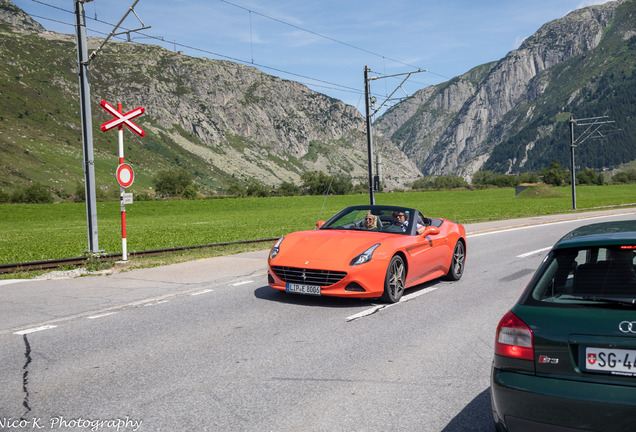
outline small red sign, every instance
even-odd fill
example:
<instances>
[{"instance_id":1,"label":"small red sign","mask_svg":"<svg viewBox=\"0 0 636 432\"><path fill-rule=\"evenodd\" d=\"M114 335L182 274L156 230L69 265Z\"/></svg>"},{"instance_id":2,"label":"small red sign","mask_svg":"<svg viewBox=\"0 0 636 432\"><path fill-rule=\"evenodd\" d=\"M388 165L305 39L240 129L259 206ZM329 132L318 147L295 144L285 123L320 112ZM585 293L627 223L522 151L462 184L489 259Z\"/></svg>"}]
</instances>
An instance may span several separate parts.
<instances>
[{"instance_id":1,"label":"small red sign","mask_svg":"<svg viewBox=\"0 0 636 432\"><path fill-rule=\"evenodd\" d=\"M116 178L117 176L117 181L121 187L126 188L133 184L134 178L134 173L132 167L129 165L124 163L119 165L117 169Z\"/></svg>"}]
</instances>

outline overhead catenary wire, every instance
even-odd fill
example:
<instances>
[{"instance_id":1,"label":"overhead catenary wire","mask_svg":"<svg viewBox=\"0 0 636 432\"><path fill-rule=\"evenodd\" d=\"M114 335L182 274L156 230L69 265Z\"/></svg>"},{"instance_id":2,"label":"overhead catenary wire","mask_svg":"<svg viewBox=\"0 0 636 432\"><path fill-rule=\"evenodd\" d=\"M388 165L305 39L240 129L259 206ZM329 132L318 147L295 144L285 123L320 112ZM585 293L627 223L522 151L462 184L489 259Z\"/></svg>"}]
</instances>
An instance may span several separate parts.
<instances>
[{"instance_id":1,"label":"overhead catenary wire","mask_svg":"<svg viewBox=\"0 0 636 432\"><path fill-rule=\"evenodd\" d=\"M314 35L339 44L382 58L384 67L386 70L386 65L385 60L387 60L410 67L419 71L425 70L425 71L445 79L450 80L451 78L445 76L428 70L428 69L421 68L383 55L336 39L285 21L270 16L236 4L228 0L219 0L219 1L246 11L250 14L250 36L251 34L251 14L253 13L268 19ZM420 84L426 86L431 84L419 83ZM411 82L418 83L415 80Z\"/></svg>"},{"instance_id":2,"label":"overhead catenary wire","mask_svg":"<svg viewBox=\"0 0 636 432\"><path fill-rule=\"evenodd\" d=\"M175 41L170 43L177 47L209 55L235 62L253 66L264 69L324 84L337 87L329 87L333 90L343 90L359 94L363 93L360 89L329 81L324 80L263 64L256 63L251 61L223 54L202 48L180 43ZM74 27L74 24L52 19L47 17L31 14L30 16ZM141 32L137 32L146 38L167 43L167 41L162 37L152 35ZM38 0L31 0L31 1L66 12L73 15L73 12ZM108 25L115 25L106 21L87 17L87 19ZM92 28L86 28L91 32L102 35L110 34L96 30ZM129 30L128 28L121 26L122 29ZM123 40L123 38L117 38Z\"/></svg>"},{"instance_id":3,"label":"overhead catenary wire","mask_svg":"<svg viewBox=\"0 0 636 432\"><path fill-rule=\"evenodd\" d=\"M315 83L316 79L311 77L306 77L287 71L276 69L274 70L291 75L295 75L299 78L304 78L315 82L310 82L297 80L298 83L309 86L359 95L359 100L356 108L358 108L364 92L358 89L322 80L322 84ZM228 60L246 64L266 69L271 67L248 62L240 59L227 56L209 51L180 44L175 41L170 42L158 36L142 36L146 39L154 39L158 41L173 44L175 52L178 45L181 48L186 48L200 51L204 53L224 58ZM75 25L73 24L38 15L30 14L31 17L45 20L72 27ZM413 98L414 94L409 97L399 99L400 103L407 104L414 103ZM104 32L94 29L89 29L92 33L105 36L110 33ZM414 80L413 82L426 86L433 85L428 83L420 83ZM124 38L113 36L113 39L118 39L125 42ZM386 104L389 108L396 105L392 103ZM97 20L102 23L109 24L108 22ZM372 93L376 96L382 96L377 93ZM41 4L41 1L31 0ZM136 43L134 41L129 42Z\"/></svg>"},{"instance_id":4,"label":"overhead catenary wire","mask_svg":"<svg viewBox=\"0 0 636 432\"><path fill-rule=\"evenodd\" d=\"M416 69L423 69L418 67L374 52L336 39L319 33L302 27L267 15L244 7L236 4L227 0L219 0L219 1L258 15L271 20L291 27L311 34L331 41L348 47L357 50L385 59Z\"/></svg>"},{"instance_id":5,"label":"overhead catenary wire","mask_svg":"<svg viewBox=\"0 0 636 432\"><path fill-rule=\"evenodd\" d=\"M361 95L365 93L362 89L306 75L261 63L254 62L253 46L251 46L251 61L190 45L175 41L170 42L174 49L181 48L218 58L256 67L273 72L307 80L301 84ZM250 16L250 44L253 45L252 26L252 19L250 15L254 14L279 23L359 51L419 70L423 70L418 67L384 55L354 45L285 21L239 5L228 0L218 0L221 2L248 12ZM33 2L65 12L72 15L73 12L61 7L53 5L41 0L30 0ZM168 43L163 37L151 35L138 31L137 33L147 39L152 39L164 43ZM74 24L66 23L46 17L31 14L30 16L74 27ZM103 24L112 26L113 24L97 18L97 12L95 9L95 18L86 17L87 19ZM100 35L109 34L89 27L87 30ZM444 76L428 70L426 72L445 78ZM430 84L420 83L425 86ZM131 30L121 26L125 30ZM117 39L124 40L122 37Z\"/></svg>"}]
</instances>

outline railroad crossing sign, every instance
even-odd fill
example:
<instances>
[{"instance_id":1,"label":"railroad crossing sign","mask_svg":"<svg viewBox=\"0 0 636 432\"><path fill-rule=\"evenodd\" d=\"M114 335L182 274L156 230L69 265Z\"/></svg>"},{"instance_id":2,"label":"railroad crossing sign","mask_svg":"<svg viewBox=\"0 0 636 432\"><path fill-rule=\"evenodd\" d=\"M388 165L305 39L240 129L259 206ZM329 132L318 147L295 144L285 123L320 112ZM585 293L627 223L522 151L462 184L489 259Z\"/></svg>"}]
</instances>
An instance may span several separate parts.
<instances>
[{"instance_id":1,"label":"railroad crossing sign","mask_svg":"<svg viewBox=\"0 0 636 432\"><path fill-rule=\"evenodd\" d=\"M134 178L134 173L132 167L125 163L123 163L118 166L116 175L117 181L122 188L126 188L132 185Z\"/></svg>"},{"instance_id":2,"label":"railroad crossing sign","mask_svg":"<svg viewBox=\"0 0 636 432\"><path fill-rule=\"evenodd\" d=\"M145 132L137 125L131 121L133 119L141 115L145 112L145 108L139 107L126 113L122 113L117 109L104 100L102 100L101 105L105 110L115 117L114 119L102 124L101 129L103 132L125 125L133 132L140 136L145 136Z\"/></svg>"},{"instance_id":3,"label":"railroad crossing sign","mask_svg":"<svg viewBox=\"0 0 636 432\"><path fill-rule=\"evenodd\" d=\"M116 179L120 186L121 210L122 240L122 260L127 262L127 247L126 228L125 205L132 203L132 194L128 194L124 192L125 188L131 186L134 180L134 173L132 167L124 162L123 125L125 125L136 134L142 137L145 136L145 132L131 120L143 114L145 110L142 106L123 114L121 103L117 104L117 109L102 99L101 105L105 110L115 117L114 119L102 124L100 129L104 132L118 127L119 159L119 163L116 174Z\"/></svg>"}]
</instances>

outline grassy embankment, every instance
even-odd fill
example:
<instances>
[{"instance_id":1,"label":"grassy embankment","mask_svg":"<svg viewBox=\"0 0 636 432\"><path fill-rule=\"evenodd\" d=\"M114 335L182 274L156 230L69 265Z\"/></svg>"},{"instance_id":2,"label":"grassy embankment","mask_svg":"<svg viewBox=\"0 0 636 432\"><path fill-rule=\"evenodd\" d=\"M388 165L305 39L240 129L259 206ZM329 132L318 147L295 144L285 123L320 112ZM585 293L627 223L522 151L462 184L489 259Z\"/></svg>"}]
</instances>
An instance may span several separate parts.
<instances>
[{"instance_id":1,"label":"grassy embankment","mask_svg":"<svg viewBox=\"0 0 636 432\"><path fill-rule=\"evenodd\" d=\"M368 195L322 197L318 196L226 199L150 201L134 203L126 206L128 252L135 251L277 237L291 231L313 228L318 218L325 220L347 205L368 204ZM0 205L0 264L82 256L87 247L86 209L84 204L63 203L47 205ZM515 197L514 189L431 191L393 193L380 193L376 195L376 204L396 204L414 207L429 216L442 217L466 224L482 221L571 212L572 207L570 187L549 188L551 194L541 193L534 197ZM577 210L582 210L636 203L636 185L614 185L610 186L577 186ZM99 246L105 253L121 253L120 207L118 202L100 202L97 207ZM229 253L217 250L198 252L204 255ZM241 251L250 246L231 248L230 252ZM267 248L270 244L259 244L257 248Z\"/></svg>"}]
</instances>

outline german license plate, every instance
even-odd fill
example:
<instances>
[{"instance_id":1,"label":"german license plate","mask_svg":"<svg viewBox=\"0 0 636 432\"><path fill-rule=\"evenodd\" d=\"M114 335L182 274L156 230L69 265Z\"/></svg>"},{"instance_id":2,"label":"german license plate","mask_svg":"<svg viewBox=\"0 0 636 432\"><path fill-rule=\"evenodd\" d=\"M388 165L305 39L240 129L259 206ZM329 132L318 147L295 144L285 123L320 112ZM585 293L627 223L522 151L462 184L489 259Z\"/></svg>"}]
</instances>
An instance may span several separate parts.
<instances>
[{"instance_id":1,"label":"german license plate","mask_svg":"<svg viewBox=\"0 0 636 432\"><path fill-rule=\"evenodd\" d=\"M636 376L636 350L631 350L607 348L586 347L585 370L593 372L603 372L618 375L623 375Z\"/></svg>"},{"instance_id":2,"label":"german license plate","mask_svg":"<svg viewBox=\"0 0 636 432\"><path fill-rule=\"evenodd\" d=\"M313 295L321 295L321 286L311 285L298 284L292 283L287 283L286 287L286 291L291 293L295 293Z\"/></svg>"}]
</instances>

